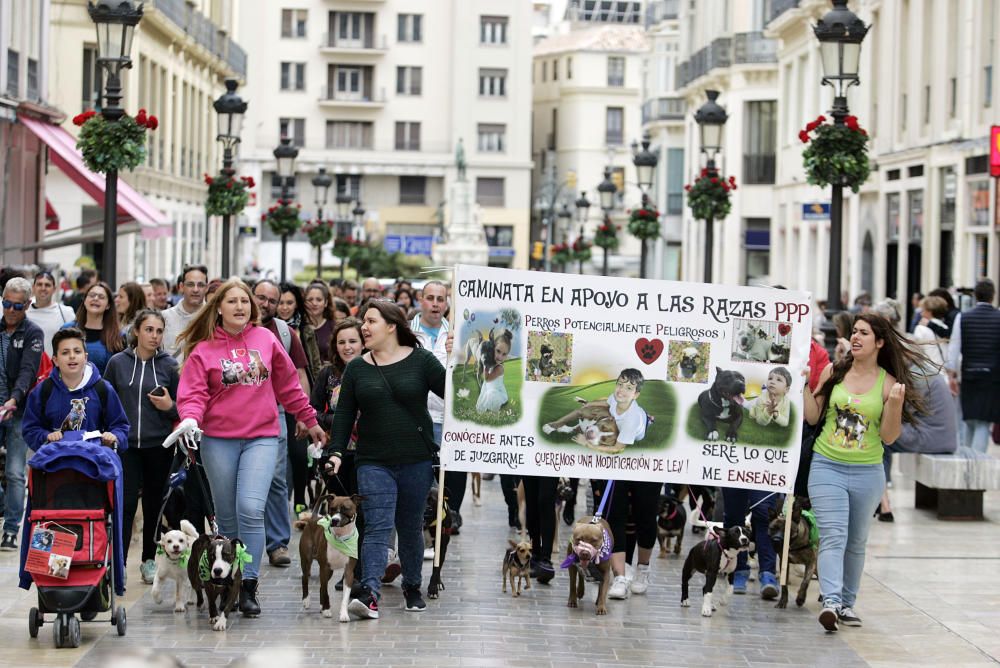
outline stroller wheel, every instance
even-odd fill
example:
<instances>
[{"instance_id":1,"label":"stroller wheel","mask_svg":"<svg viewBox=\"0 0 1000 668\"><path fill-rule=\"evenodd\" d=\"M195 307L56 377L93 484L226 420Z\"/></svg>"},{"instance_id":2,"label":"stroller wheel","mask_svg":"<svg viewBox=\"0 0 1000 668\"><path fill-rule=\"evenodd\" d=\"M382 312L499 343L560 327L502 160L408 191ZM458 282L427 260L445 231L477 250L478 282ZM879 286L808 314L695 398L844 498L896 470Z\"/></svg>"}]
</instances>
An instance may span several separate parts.
<instances>
[{"instance_id":1,"label":"stroller wheel","mask_svg":"<svg viewBox=\"0 0 1000 668\"><path fill-rule=\"evenodd\" d=\"M66 627L66 622L65 615L61 613L58 613L53 623L53 637L55 648L62 648L64 645L64 635Z\"/></svg>"},{"instance_id":2,"label":"stroller wheel","mask_svg":"<svg viewBox=\"0 0 1000 668\"><path fill-rule=\"evenodd\" d=\"M68 623L68 634L67 632L69 646L75 648L81 644L81 633L80 620L74 616L69 616Z\"/></svg>"},{"instance_id":3,"label":"stroller wheel","mask_svg":"<svg viewBox=\"0 0 1000 668\"><path fill-rule=\"evenodd\" d=\"M115 616L115 620L118 636L122 637L126 635L127 625L125 607L118 607Z\"/></svg>"},{"instance_id":4,"label":"stroller wheel","mask_svg":"<svg viewBox=\"0 0 1000 668\"><path fill-rule=\"evenodd\" d=\"M29 611L28 621L29 635L32 638L37 638L39 628L42 624L42 616L36 607L32 607Z\"/></svg>"}]
</instances>

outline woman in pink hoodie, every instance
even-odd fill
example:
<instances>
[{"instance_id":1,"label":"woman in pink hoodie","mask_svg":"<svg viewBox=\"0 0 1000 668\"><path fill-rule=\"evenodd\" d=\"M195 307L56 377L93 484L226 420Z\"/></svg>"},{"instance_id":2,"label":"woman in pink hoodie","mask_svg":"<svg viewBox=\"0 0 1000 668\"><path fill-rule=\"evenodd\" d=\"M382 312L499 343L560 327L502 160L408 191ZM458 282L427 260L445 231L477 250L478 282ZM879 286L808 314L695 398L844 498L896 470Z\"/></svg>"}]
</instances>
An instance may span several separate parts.
<instances>
[{"instance_id":1,"label":"woman in pink hoodie","mask_svg":"<svg viewBox=\"0 0 1000 668\"><path fill-rule=\"evenodd\" d=\"M297 417L299 430L308 432L312 441L326 443L326 433L317 423L316 415L299 383L297 372L279 339L267 329L256 325L260 313L249 287L239 279L232 279L221 285L177 339L184 353L176 406L182 422L174 434L201 434L201 454L215 506L220 532L227 537L241 539L253 560L243 566L239 607L244 616L256 616L261 612L256 596L259 568L264 548L264 510L277 459L279 429L277 403Z\"/></svg>"}]
</instances>

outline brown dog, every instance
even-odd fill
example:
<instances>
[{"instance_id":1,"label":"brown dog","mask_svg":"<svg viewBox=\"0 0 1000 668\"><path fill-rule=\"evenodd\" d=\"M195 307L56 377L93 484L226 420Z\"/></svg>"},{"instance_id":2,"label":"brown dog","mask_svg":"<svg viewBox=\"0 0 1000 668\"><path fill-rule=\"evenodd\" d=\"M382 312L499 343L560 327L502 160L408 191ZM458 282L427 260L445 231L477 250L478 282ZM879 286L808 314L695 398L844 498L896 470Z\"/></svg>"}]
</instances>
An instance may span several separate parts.
<instances>
[{"instance_id":1,"label":"brown dog","mask_svg":"<svg viewBox=\"0 0 1000 668\"><path fill-rule=\"evenodd\" d=\"M506 552L502 566L502 576L503 586L502 591L506 594L508 578L511 585L512 597L520 597L522 580L524 584L524 589L530 589L530 572L531 544L526 541L517 542L509 540L510 547Z\"/></svg>"},{"instance_id":2,"label":"brown dog","mask_svg":"<svg viewBox=\"0 0 1000 668\"><path fill-rule=\"evenodd\" d=\"M596 615L607 615L606 601L611 578L610 559L613 549L613 537L607 521L603 519L580 518L573 526L572 538L567 551L567 558L562 565L569 568L570 584L568 607L574 608L578 606L577 600L582 598L584 593L586 571L600 580L596 603Z\"/></svg>"},{"instance_id":3,"label":"brown dog","mask_svg":"<svg viewBox=\"0 0 1000 668\"><path fill-rule=\"evenodd\" d=\"M326 495L319 500L316 507L325 510L324 514L305 513L293 525L303 532L299 545L299 552L302 575L302 606L304 611L309 609L309 580L313 561L319 563L321 614L325 617L332 617L328 585L335 570L342 570L344 585L339 617L340 622L349 622L348 605L357 557L357 536L356 521L359 504L364 498L358 495L344 496Z\"/></svg>"},{"instance_id":4,"label":"brown dog","mask_svg":"<svg viewBox=\"0 0 1000 668\"><path fill-rule=\"evenodd\" d=\"M619 431L615 418L611 414L607 399L589 401L576 396L576 401L582 404L580 408L571 412L559 420L543 425L542 430L547 434L554 432L573 434L572 441L599 451L612 453L621 451L617 446Z\"/></svg>"}]
</instances>

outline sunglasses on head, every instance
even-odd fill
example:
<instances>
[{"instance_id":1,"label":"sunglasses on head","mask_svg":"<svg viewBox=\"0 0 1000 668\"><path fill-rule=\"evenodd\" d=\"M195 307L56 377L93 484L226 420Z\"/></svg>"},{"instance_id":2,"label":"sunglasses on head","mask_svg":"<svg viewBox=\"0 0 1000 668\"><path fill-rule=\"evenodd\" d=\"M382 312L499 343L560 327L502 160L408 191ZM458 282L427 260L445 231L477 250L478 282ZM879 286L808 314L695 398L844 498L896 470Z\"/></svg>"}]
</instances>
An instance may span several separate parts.
<instances>
[{"instance_id":1,"label":"sunglasses on head","mask_svg":"<svg viewBox=\"0 0 1000 668\"><path fill-rule=\"evenodd\" d=\"M3 300L2 303L4 309L12 309L15 311L23 311L28 307L28 303L16 303L9 300Z\"/></svg>"}]
</instances>

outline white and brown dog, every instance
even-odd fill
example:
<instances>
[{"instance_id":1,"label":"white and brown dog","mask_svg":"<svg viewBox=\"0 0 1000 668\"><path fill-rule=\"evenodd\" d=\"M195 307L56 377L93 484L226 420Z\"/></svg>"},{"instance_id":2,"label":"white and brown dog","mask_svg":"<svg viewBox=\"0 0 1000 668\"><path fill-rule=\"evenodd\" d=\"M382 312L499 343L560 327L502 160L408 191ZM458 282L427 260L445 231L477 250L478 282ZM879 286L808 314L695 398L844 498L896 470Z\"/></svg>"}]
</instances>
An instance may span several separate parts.
<instances>
[{"instance_id":1,"label":"white and brown dog","mask_svg":"<svg viewBox=\"0 0 1000 668\"><path fill-rule=\"evenodd\" d=\"M309 590L308 585L313 561L319 563L321 615L332 618L332 613L328 585L334 573L341 572L343 576L343 593L339 614L339 622L349 622L348 604L354 579L354 571L358 556L358 533L356 522L359 506L364 497L358 495L346 496L325 495L317 504L317 508L325 508L325 514L320 515L309 512L303 513L293 526L303 531L299 546L300 563L302 571L302 609L309 610Z\"/></svg>"},{"instance_id":2,"label":"white and brown dog","mask_svg":"<svg viewBox=\"0 0 1000 668\"><path fill-rule=\"evenodd\" d=\"M242 580L242 562L240 555L245 553L244 544L238 539L230 539L223 536L200 535L193 545L187 567L189 580L197 598L197 605L199 609L207 602L210 618L210 623L214 631L225 631L227 627L227 616L237 604Z\"/></svg>"},{"instance_id":3,"label":"white and brown dog","mask_svg":"<svg viewBox=\"0 0 1000 668\"><path fill-rule=\"evenodd\" d=\"M199 536L198 532L188 520L180 520L180 529L169 530L162 534L159 540L155 558L156 570L151 592L152 599L159 605L163 602L163 588L168 580L175 580L175 589L174 612L184 612L188 604L193 602L193 591L190 586L187 570L187 564L191 554L191 548Z\"/></svg>"},{"instance_id":4,"label":"white and brown dog","mask_svg":"<svg viewBox=\"0 0 1000 668\"><path fill-rule=\"evenodd\" d=\"M573 434L572 440L581 445L603 452L615 453L621 451L617 446L619 431L616 420L611 414L607 399L591 401L576 396L576 401L581 404L580 408L551 423L547 423L542 426L543 433L548 434L555 432Z\"/></svg>"}]
</instances>

